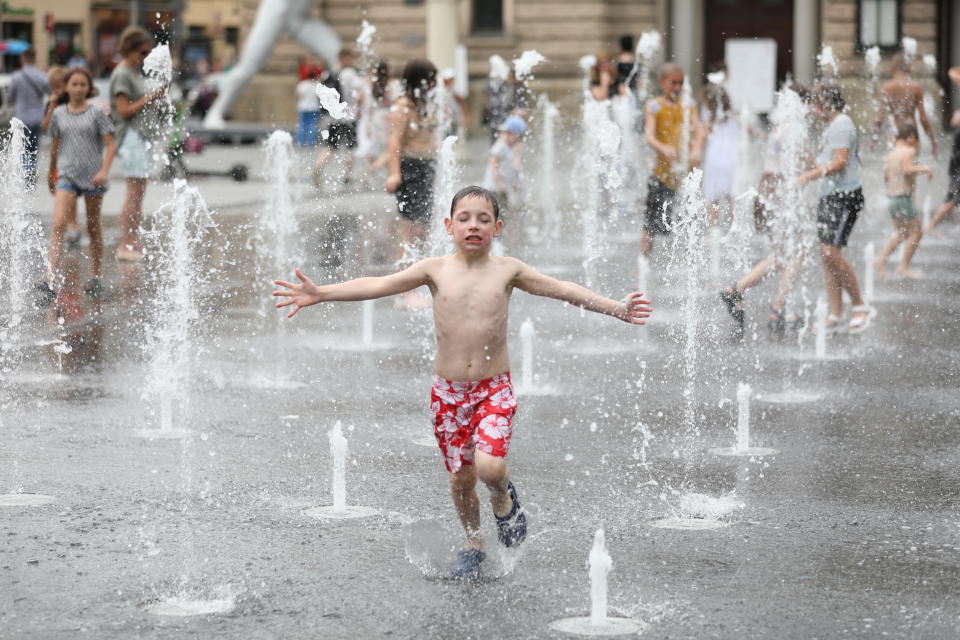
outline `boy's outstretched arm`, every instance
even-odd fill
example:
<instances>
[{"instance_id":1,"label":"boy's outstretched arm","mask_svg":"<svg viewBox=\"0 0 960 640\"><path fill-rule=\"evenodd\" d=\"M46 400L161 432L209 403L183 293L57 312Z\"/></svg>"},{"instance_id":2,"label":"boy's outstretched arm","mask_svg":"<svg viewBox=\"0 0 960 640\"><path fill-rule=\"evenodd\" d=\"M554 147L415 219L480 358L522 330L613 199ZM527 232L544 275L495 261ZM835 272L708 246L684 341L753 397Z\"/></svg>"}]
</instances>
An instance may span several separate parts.
<instances>
[{"instance_id":1,"label":"boy's outstretched arm","mask_svg":"<svg viewBox=\"0 0 960 640\"><path fill-rule=\"evenodd\" d=\"M632 324L643 325L652 312L649 300L644 299L642 292L629 293L623 301L617 301L600 295L578 284L567 281L561 281L541 273L517 259L519 270L513 281L515 287L533 295L545 296L564 301L587 310L612 316Z\"/></svg>"},{"instance_id":2,"label":"boy's outstretched arm","mask_svg":"<svg viewBox=\"0 0 960 640\"><path fill-rule=\"evenodd\" d=\"M301 284L278 280L273 283L287 289L273 291L273 296L289 298L276 304L277 308L294 305L287 317L292 317L302 308L322 302L345 301L358 301L383 297L405 292L430 283L426 264L430 259L418 262L403 271L380 277L366 277L331 285L317 285L313 282L298 269L294 272Z\"/></svg>"}]
</instances>

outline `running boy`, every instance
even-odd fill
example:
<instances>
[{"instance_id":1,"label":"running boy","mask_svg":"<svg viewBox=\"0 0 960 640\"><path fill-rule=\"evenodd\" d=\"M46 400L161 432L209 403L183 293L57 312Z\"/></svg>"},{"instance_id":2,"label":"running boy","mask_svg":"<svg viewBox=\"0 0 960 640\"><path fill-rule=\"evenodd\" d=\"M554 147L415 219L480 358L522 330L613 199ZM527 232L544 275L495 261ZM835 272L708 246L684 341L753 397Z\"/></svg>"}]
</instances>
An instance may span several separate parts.
<instances>
[{"instance_id":1,"label":"running boy","mask_svg":"<svg viewBox=\"0 0 960 640\"><path fill-rule=\"evenodd\" d=\"M933 179L933 172L930 167L916 165L916 159L918 144L918 135L916 127L908 122L898 126L894 148L887 154L884 175L888 195L889 211L895 226L895 231L877 258L874 266L881 277L887 277L886 261L901 242L907 241L900 264L896 269L897 274L914 280L918 276L908 267L922 237L923 233L913 200L913 193L917 174L926 173L929 179Z\"/></svg>"},{"instance_id":2,"label":"running boy","mask_svg":"<svg viewBox=\"0 0 960 640\"><path fill-rule=\"evenodd\" d=\"M453 501L466 534L466 544L452 570L453 577L476 578L485 555L480 525L479 499L475 489L478 477L488 488L500 542L506 546L518 545L526 537L526 519L507 469L506 461L517 404L510 378L507 345L508 302L514 288L536 295L550 297L634 324L644 324L652 309L640 293L632 293L619 302L599 295L579 285L545 276L517 259L490 255L491 244L503 226L496 197L482 187L470 186L459 191L452 200L450 216L444 220L447 233L453 237L456 250L450 255L425 259L400 272L381 277L367 277L329 286L318 286L297 269L298 284L278 280L274 283L285 288L272 295L288 298L276 307L294 306L288 317L295 315L301 308L322 302L367 300L397 294L427 285L432 293L437 346L434 380L431 395L434 429L449 475Z\"/></svg>"},{"instance_id":3,"label":"running boy","mask_svg":"<svg viewBox=\"0 0 960 640\"><path fill-rule=\"evenodd\" d=\"M671 225L671 211L674 198L683 178L692 167L699 165L703 140L703 134L695 104L681 104L681 93L684 82L684 73L678 65L669 63L660 66L659 83L664 94L647 102L645 121L645 140L656 152L657 156L652 176L648 180L648 188L641 246L641 255L648 256L653 248L653 235L670 233ZM684 133L684 119L689 123L689 129ZM681 148L685 142L688 146L688 154Z\"/></svg>"}]
</instances>

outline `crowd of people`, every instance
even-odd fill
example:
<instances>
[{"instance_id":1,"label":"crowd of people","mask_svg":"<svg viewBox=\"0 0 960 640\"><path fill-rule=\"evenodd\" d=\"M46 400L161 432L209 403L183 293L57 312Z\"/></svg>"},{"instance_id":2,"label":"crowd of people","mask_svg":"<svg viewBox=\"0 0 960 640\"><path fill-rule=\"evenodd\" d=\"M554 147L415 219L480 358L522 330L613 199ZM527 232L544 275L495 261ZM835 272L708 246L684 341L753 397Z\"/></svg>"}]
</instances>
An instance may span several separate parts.
<instances>
[{"instance_id":1,"label":"crowd of people","mask_svg":"<svg viewBox=\"0 0 960 640\"><path fill-rule=\"evenodd\" d=\"M642 85L631 37L622 38L618 55L596 54L589 69L584 99L621 126L633 127L651 157L644 198L631 206L641 221L640 256L650 258L657 238L670 234L675 225L673 204L684 178L696 167L703 169L703 193L710 227L730 223L744 135L766 138L766 152L754 206L757 227L770 235L770 254L719 293L734 322L734 337L744 332L744 294L774 274L781 274L769 315L770 330L779 336L798 319L787 314L787 298L812 249L818 244L829 308L828 330L866 331L877 311L861 295L857 274L842 252L864 204L861 176L862 133L850 116L842 91L831 81L807 87L793 82L779 92L779 100L792 99L802 104L806 130L819 133L820 147L785 149L779 137L785 124L774 122L769 131L738 117L726 88L727 70L722 62L711 66L698 97L683 89L688 80L682 68L667 62L655 72L659 92ZM54 297L63 249L84 239L77 217L78 200L85 200L92 273L85 289L93 296L100 291L103 250L99 218L109 170L116 156L126 182L117 259L139 261L144 253L139 237L144 194L167 144L158 126L168 87L147 91L141 65L155 44L146 30L130 27L119 38L118 63L111 75L107 113L90 102L97 92L85 67L37 69L31 50L23 53L23 68L14 75L9 92L26 127L25 170L30 181L37 181L36 152L41 134L51 136L51 150L47 184L54 195L54 214L48 249L48 271L37 287L48 299ZM409 60L397 78L385 62L343 48L332 67L302 61L296 91L296 146L317 150L313 172L319 187L328 161L339 153L346 168L338 179L350 182L356 157L366 181L397 196L398 263L426 239L434 207L433 197L438 149L444 137L463 134L470 123L466 103L454 88L456 73L451 69L440 71L426 59ZM921 126L936 155L936 138L924 107L921 86L911 78L911 61L901 53L892 60L890 80L882 84L870 153L879 139L889 146L884 173L894 231L874 265L880 277L888 277L887 262L900 244L905 246L895 273L907 279L918 275L909 265L925 231L930 232L960 201L958 145L954 143L949 194L924 231L912 198L917 175L933 176L933 168L916 164ZM527 204L524 143L530 117L530 90L502 58L493 55L483 99L482 124L492 140L481 185L497 195L502 217L522 215ZM802 186L816 182L818 199L809 217L816 220L816 237L798 238L798 229L784 230L784 198L801 203ZM321 84L336 90L351 117L336 120L322 108L316 88ZM844 292L851 302L849 319L844 322ZM960 85L960 70L952 69L949 77ZM627 182L642 184L642 176L634 175Z\"/></svg>"}]
</instances>

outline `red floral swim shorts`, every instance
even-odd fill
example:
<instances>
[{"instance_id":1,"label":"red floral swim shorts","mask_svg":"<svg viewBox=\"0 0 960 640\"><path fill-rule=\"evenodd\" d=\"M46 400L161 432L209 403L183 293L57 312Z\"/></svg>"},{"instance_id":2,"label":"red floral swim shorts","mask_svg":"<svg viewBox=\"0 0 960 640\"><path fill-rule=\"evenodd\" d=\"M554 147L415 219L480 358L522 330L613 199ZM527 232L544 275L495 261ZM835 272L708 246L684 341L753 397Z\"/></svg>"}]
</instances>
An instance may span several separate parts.
<instances>
[{"instance_id":1,"label":"red floral swim shorts","mask_svg":"<svg viewBox=\"0 0 960 640\"><path fill-rule=\"evenodd\" d=\"M496 457L506 457L512 433L512 419L518 408L509 373L504 373L482 381L451 381L435 376L431 393L431 409L434 415L434 431L448 471L455 473L465 464L473 464L476 449Z\"/></svg>"}]
</instances>

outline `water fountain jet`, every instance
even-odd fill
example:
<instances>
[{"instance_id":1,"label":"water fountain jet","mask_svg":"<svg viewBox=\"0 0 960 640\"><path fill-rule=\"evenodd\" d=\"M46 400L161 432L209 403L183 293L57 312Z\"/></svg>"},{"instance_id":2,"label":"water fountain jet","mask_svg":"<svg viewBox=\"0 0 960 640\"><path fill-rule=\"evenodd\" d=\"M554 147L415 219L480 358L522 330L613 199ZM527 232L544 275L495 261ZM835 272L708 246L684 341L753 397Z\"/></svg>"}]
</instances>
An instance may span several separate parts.
<instances>
[{"instance_id":1,"label":"water fountain jet","mask_svg":"<svg viewBox=\"0 0 960 640\"><path fill-rule=\"evenodd\" d=\"M349 450L347 441L343 434L341 422L337 421L328 434L333 462L332 467L332 505L316 507L302 511L303 515L319 519L349 519L365 517L376 514L377 510L367 507L346 505L346 462Z\"/></svg>"},{"instance_id":2,"label":"water fountain jet","mask_svg":"<svg viewBox=\"0 0 960 640\"><path fill-rule=\"evenodd\" d=\"M549 628L561 632L585 636L612 636L632 634L638 634L646 628L646 624L630 618L608 617L608 574L612 567L612 560L607 550L604 529L598 529L595 533L593 546L589 555L589 576L591 584L591 616L566 618L552 622Z\"/></svg>"},{"instance_id":3,"label":"water fountain jet","mask_svg":"<svg viewBox=\"0 0 960 640\"><path fill-rule=\"evenodd\" d=\"M735 446L727 448L715 448L710 450L713 454L721 456L757 457L774 455L779 452L775 449L760 447L752 447L750 443L750 401L752 393L751 385L741 382L738 387L737 396L738 415L737 428L737 437Z\"/></svg>"}]
</instances>

